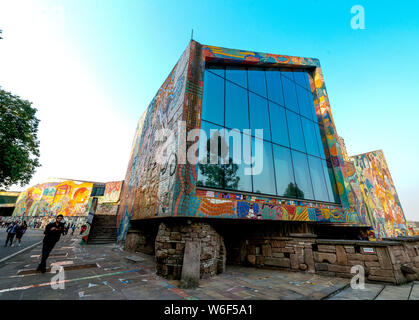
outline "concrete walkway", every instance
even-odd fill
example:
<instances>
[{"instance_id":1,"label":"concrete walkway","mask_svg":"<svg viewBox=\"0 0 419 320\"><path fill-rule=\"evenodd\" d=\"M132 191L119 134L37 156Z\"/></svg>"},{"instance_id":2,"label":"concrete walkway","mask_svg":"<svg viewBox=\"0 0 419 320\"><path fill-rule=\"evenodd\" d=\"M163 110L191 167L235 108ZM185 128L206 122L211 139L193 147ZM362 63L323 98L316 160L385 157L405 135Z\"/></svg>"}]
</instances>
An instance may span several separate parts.
<instances>
[{"instance_id":1,"label":"concrete walkway","mask_svg":"<svg viewBox=\"0 0 419 320\"><path fill-rule=\"evenodd\" d=\"M329 300L419 300L419 282L415 281L410 283L398 286L387 285L379 284L375 284L365 283L365 289L361 290L355 290L349 287L342 291L330 297Z\"/></svg>"},{"instance_id":2,"label":"concrete walkway","mask_svg":"<svg viewBox=\"0 0 419 320\"><path fill-rule=\"evenodd\" d=\"M17 252L38 242L42 240L44 236L44 229L28 229L25 233L22 238L21 246L16 245L12 247L10 246L4 247L7 236L6 228L0 228L0 260L1 260Z\"/></svg>"},{"instance_id":3,"label":"concrete walkway","mask_svg":"<svg viewBox=\"0 0 419 320\"><path fill-rule=\"evenodd\" d=\"M41 246L36 247L11 259L0 265L0 299L14 299L18 300L35 299L76 300L105 299L184 300L215 300L222 299L245 300L263 299L286 300L316 300L328 298L333 299L367 299L380 297L384 299L390 297L418 298L419 291L416 285L411 287L410 294L406 295L407 289L400 287L368 285L368 289L363 293L353 292L348 287L349 279L333 278L309 274L231 266L228 266L226 272L211 279L201 280L198 289L180 290L178 281L169 281L156 275L154 257L138 253L134 254L125 252L115 245L93 245L81 246L79 237L66 236L62 238L53 251L48 262L63 266L65 271L63 275L48 273L42 274L34 272L39 260ZM51 280L60 280L55 289L51 287ZM60 282L64 289L59 288Z\"/></svg>"}]
</instances>

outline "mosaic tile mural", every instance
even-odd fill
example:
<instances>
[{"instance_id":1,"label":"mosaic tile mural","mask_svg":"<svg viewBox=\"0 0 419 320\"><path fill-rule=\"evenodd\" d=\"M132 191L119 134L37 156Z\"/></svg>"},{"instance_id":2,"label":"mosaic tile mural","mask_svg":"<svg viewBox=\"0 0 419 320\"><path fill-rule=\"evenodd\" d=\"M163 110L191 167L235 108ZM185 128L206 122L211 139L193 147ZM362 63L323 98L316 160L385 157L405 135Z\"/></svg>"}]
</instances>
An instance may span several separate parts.
<instances>
[{"instance_id":1,"label":"mosaic tile mural","mask_svg":"<svg viewBox=\"0 0 419 320\"><path fill-rule=\"evenodd\" d=\"M72 181L73 180L65 180L67 181L48 182L36 185L21 193L17 201L13 216L19 217L26 216L41 216L54 216L61 214L64 216L80 216L87 215L87 207L89 198L93 187L93 183Z\"/></svg>"},{"instance_id":2,"label":"mosaic tile mural","mask_svg":"<svg viewBox=\"0 0 419 320\"><path fill-rule=\"evenodd\" d=\"M388 237L392 237L400 235L408 235L408 231L404 214L386 161L382 151L379 150L351 157L356 168L359 178L361 191L370 214L372 225L378 238Z\"/></svg>"}]
</instances>

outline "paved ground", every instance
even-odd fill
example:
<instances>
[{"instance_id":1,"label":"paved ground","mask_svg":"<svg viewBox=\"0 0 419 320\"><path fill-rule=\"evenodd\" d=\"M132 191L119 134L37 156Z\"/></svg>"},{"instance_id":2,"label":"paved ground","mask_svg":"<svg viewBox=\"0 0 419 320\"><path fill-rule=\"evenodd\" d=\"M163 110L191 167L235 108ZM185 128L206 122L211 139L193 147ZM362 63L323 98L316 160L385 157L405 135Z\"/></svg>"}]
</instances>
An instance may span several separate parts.
<instances>
[{"instance_id":1,"label":"paved ground","mask_svg":"<svg viewBox=\"0 0 419 320\"><path fill-rule=\"evenodd\" d=\"M222 299L246 300L261 299L294 300L315 300L327 298L334 299L347 299L394 298L395 294L406 299L419 299L419 284L411 285L409 295L404 294L409 290L401 287L366 285L368 289L360 293L346 289L349 279L333 278L308 274L240 267L228 266L226 272L211 279L201 280L198 289L180 290L178 281L169 281L156 275L153 257L142 254L132 254L124 252L114 245L100 245L80 246L80 237L65 236L50 255L49 263L55 262L65 267L65 279L61 278L64 289L51 289L51 281L54 276L57 280L58 275L49 273L41 274L31 272L37 267L41 246L36 247L11 259L0 265L0 300L11 299L73 299L78 300L101 299L142 299L146 300L187 299L203 299L207 300ZM340 290L338 294L330 296Z\"/></svg>"},{"instance_id":2,"label":"paved ground","mask_svg":"<svg viewBox=\"0 0 419 320\"><path fill-rule=\"evenodd\" d=\"M0 228L0 260L33 244L43 239L43 230L35 229L28 229L25 233L22 238L22 243L20 247L16 245L13 247L7 246L9 247L4 247L5 242L7 237L6 228Z\"/></svg>"},{"instance_id":3,"label":"paved ground","mask_svg":"<svg viewBox=\"0 0 419 320\"><path fill-rule=\"evenodd\" d=\"M395 286L378 284L373 284L367 283L364 290L354 290L350 287L349 287L338 293L329 298L328 300L419 300L419 281L414 282L399 286Z\"/></svg>"}]
</instances>

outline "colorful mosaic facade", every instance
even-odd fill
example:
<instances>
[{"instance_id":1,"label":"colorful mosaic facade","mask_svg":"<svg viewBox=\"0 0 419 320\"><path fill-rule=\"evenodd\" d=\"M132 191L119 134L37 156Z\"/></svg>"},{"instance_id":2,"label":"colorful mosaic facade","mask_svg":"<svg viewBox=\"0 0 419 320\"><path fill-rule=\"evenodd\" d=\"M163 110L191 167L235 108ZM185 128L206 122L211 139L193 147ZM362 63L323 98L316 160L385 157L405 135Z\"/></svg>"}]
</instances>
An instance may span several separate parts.
<instances>
[{"instance_id":1,"label":"colorful mosaic facade","mask_svg":"<svg viewBox=\"0 0 419 320\"><path fill-rule=\"evenodd\" d=\"M118 239L123 241L131 219L142 219L165 216L186 216L190 217L306 221L331 224L341 224L361 226L370 226L371 222L363 200L356 170L351 162L345 161L334 123L319 61L315 59L269 54L207 46L191 41L181 58L154 98L138 125L121 196L121 203L118 213L119 234ZM324 127L322 138L325 149L326 158L331 161L341 205L322 204L313 202L283 200L274 198L244 195L239 192L223 193L197 189L197 165L179 161L196 141L188 141L183 146L181 141L186 139L188 130L201 127L201 116L203 84L205 66L207 62L215 63L249 65L255 66L304 68L311 71L309 78L318 120ZM167 150L167 160L164 165L158 164L155 159L156 152L161 145L156 139L157 131L162 129L177 130L173 142ZM186 132L177 128L179 119L186 123Z\"/></svg>"},{"instance_id":2,"label":"colorful mosaic facade","mask_svg":"<svg viewBox=\"0 0 419 320\"><path fill-rule=\"evenodd\" d=\"M386 237L394 237L400 235L408 235L408 230L406 220L389 170L383 152L379 150L351 157L359 175L360 187L362 194L371 218L371 222L377 237L381 238Z\"/></svg>"}]
</instances>

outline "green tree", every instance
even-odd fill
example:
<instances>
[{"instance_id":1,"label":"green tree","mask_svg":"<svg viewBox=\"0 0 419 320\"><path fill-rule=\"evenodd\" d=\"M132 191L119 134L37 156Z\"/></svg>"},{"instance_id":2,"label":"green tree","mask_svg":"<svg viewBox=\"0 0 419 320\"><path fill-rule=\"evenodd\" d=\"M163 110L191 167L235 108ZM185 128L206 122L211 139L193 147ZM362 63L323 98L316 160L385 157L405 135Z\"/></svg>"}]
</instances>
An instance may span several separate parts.
<instances>
[{"instance_id":1,"label":"green tree","mask_svg":"<svg viewBox=\"0 0 419 320\"><path fill-rule=\"evenodd\" d=\"M4 90L0 87L0 188L6 188L14 184L19 184L22 186L28 184L34 173L36 168L40 166L39 159L39 143L37 136L39 121L36 117L37 109L31 107L32 103L8 92Z\"/></svg>"},{"instance_id":2,"label":"green tree","mask_svg":"<svg viewBox=\"0 0 419 320\"><path fill-rule=\"evenodd\" d=\"M287 188L284 193L285 198L286 197L295 198L295 197L300 198L304 198L304 192L296 185L298 184L290 183L289 184Z\"/></svg>"},{"instance_id":3,"label":"green tree","mask_svg":"<svg viewBox=\"0 0 419 320\"><path fill-rule=\"evenodd\" d=\"M220 137L213 136L207 140L206 164L198 164L199 169L202 175L206 179L203 181L200 180L196 183L200 186L204 186L218 188L222 187L226 189L237 189L240 179L237 175L237 171L239 167L237 164L233 163L233 160L230 156L227 164L221 164L221 159L224 154L222 149L226 147L226 141ZM217 143L213 140L218 138L218 152L217 156L218 160L218 164L210 164L211 154L211 143ZM224 149L225 152L228 149Z\"/></svg>"}]
</instances>

